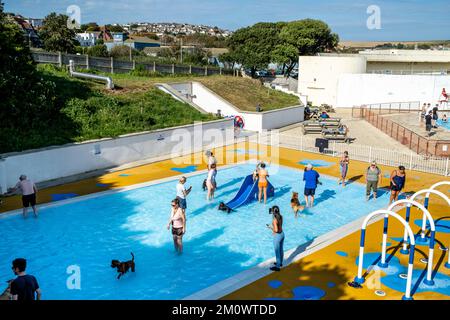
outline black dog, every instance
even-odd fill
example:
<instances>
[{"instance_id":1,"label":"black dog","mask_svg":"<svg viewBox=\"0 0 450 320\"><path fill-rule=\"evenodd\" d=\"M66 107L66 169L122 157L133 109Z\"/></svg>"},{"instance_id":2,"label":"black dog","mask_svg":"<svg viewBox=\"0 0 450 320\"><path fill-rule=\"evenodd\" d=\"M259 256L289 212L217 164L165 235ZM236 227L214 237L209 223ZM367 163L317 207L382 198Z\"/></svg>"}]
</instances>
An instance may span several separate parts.
<instances>
[{"instance_id":1,"label":"black dog","mask_svg":"<svg viewBox=\"0 0 450 320\"><path fill-rule=\"evenodd\" d=\"M202 186L203 191L206 191L207 189L207 179L204 179Z\"/></svg>"},{"instance_id":2,"label":"black dog","mask_svg":"<svg viewBox=\"0 0 450 320\"><path fill-rule=\"evenodd\" d=\"M121 276L128 272L128 271L130 268L132 272L135 272L135 264L134 259L134 255L131 251L132 260L130 260L125 262L121 262L118 260L112 260L111 265L112 268L117 268L117 271L119 274L117 278L118 279L120 279Z\"/></svg>"},{"instance_id":3,"label":"black dog","mask_svg":"<svg viewBox=\"0 0 450 320\"><path fill-rule=\"evenodd\" d=\"M230 213L232 210L222 202L220 202L218 209L218 210L225 211L228 213Z\"/></svg>"}]
</instances>

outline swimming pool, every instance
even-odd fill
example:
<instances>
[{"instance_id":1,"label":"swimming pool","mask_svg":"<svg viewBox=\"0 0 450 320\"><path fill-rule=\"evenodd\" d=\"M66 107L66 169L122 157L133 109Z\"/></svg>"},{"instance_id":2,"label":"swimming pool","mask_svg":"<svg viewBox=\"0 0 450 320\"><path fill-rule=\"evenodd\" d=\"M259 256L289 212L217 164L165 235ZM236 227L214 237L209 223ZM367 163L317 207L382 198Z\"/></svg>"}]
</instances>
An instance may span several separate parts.
<instances>
[{"instance_id":1,"label":"swimming pool","mask_svg":"<svg viewBox=\"0 0 450 320\"><path fill-rule=\"evenodd\" d=\"M438 122L436 122L438 126L443 128L447 130L450 130L450 123L448 122L444 122L440 119L438 120L436 121Z\"/></svg>"},{"instance_id":2,"label":"swimming pool","mask_svg":"<svg viewBox=\"0 0 450 320\"><path fill-rule=\"evenodd\" d=\"M205 174L199 174L188 178L187 185L193 185L193 192L188 196L187 232L184 238L184 251L181 256L174 252L171 235L166 226L170 211L170 202L175 192L175 180L126 191L118 192L41 209L38 220L31 217L24 219L19 215L8 215L0 217L0 232L2 239L0 250L0 286L4 286L4 281L13 278L9 263L16 257L28 258L28 272L36 276L43 292L43 299L180 299L256 265L274 256L271 232L264 225L272 221L267 209L273 205L278 204L285 219L284 226L286 235L285 251L333 230L385 205L389 199L385 193L376 201L365 202L365 186L354 182L343 188L331 177L321 177L323 185L318 187L316 206L295 219L290 207L291 191L303 191L302 172L291 168L280 167L277 173L269 177L275 188L275 198L270 199L267 205L252 203L229 215L217 209L219 201L229 201L238 190L244 177L254 169L254 164L242 164L224 169L219 169L217 180L219 188L214 202L207 204L201 187ZM112 259L130 260L130 250L136 255L136 273L127 273L121 280L116 279L116 271L109 266ZM66 283L68 277L67 268L72 265L79 266L81 274L81 290L68 290Z\"/></svg>"}]
</instances>

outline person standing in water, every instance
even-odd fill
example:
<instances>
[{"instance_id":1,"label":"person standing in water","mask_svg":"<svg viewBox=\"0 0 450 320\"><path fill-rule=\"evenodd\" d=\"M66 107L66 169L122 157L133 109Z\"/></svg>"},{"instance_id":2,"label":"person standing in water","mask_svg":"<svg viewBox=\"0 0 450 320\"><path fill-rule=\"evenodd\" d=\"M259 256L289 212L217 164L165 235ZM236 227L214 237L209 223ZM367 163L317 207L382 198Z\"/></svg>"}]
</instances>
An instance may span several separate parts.
<instances>
[{"instance_id":1,"label":"person standing in water","mask_svg":"<svg viewBox=\"0 0 450 320\"><path fill-rule=\"evenodd\" d=\"M280 271L280 269L283 265L284 251L284 247L283 249L284 243L285 235L283 231L283 218L281 214L278 206L274 206L269 209L269 214L273 214L272 226L267 224L267 227L272 230L273 238L274 249L275 251L276 261L270 270L275 271Z\"/></svg>"},{"instance_id":2,"label":"person standing in water","mask_svg":"<svg viewBox=\"0 0 450 320\"><path fill-rule=\"evenodd\" d=\"M214 198L214 194L216 187L216 176L217 172L216 168L216 164L213 163L210 168L208 172L208 174L206 182L208 192L207 195L207 200L211 200Z\"/></svg>"},{"instance_id":3,"label":"person standing in water","mask_svg":"<svg viewBox=\"0 0 450 320\"><path fill-rule=\"evenodd\" d=\"M305 181L304 193L305 199L306 204L305 207L313 207L314 203L314 199L317 186L320 182L318 180L320 176L318 172L314 170L312 164L308 164L305 169L303 176L303 181ZM311 197L311 201L309 201L309 197Z\"/></svg>"},{"instance_id":4,"label":"person standing in water","mask_svg":"<svg viewBox=\"0 0 450 320\"><path fill-rule=\"evenodd\" d=\"M207 158L208 163L207 161L207 166L208 170L212 168L211 167L213 164L217 166L217 161L215 157L211 151L209 150L207 151L205 152L207 153L205 153L208 159Z\"/></svg>"},{"instance_id":5,"label":"person standing in water","mask_svg":"<svg viewBox=\"0 0 450 320\"><path fill-rule=\"evenodd\" d=\"M267 193L268 181L267 179L269 176L268 172L267 172L265 163L261 163L258 170L258 186L259 190L258 197L258 201L261 202L262 194L264 194L264 204L266 204L267 198Z\"/></svg>"},{"instance_id":6,"label":"person standing in water","mask_svg":"<svg viewBox=\"0 0 450 320\"><path fill-rule=\"evenodd\" d=\"M394 170L391 174L390 181L391 196L390 197L389 206L393 201L397 201L400 191L405 187L406 179L406 175L405 168L404 166L400 166L399 165L398 170Z\"/></svg>"},{"instance_id":7,"label":"person standing in water","mask_svg":"<svg viewBox=\"0 0 450 320\"><path fill-rule=\"evenodd\" d=\"M185 188L185 184L187 180L186 177L182 176L179 180L179 182L176 187L176 195L180 207L183 211L185 213L187 207L187 203L186 199L187 195L191 192L192 188L192 186L191 186L187 189Z\"/></svg>"},{"instance_id":8,"label":"person standing in water","mask_svg":"<svg viewBox=\"0 0 450 320\"><path fill-rule=\"evenodd\" d=\"M172 206L171 215L167 227L168 231L172 226L172 232L175 250L179 253L182 253L183 249L182 238L185 233L186 229L186 219L184 211L181 208L179 204L179 199L175 198L170 205Z\"/></svg>"},{"instance_id":9,"label":"person standing in water","mask_svg":"<svg viewBox=\"0 0 450 320\"><path fill-rule=\"evenodd\" d=\"M338 181L338 184L340 184L342 180L342 185L344 187L345 187L345 183L347 172L348 174L349 158L348 151L344 151L344 153L339 162L340 166L340 172L341 176Z\"/></svg>"},{"instance_id":10,"label":"person standing in water","mask_svg":"<svg viewBox=\"0 0 450 320\"><path fill-rule=\"evenodd\" d=\"M370 166L367 168L365 176L366 184L366 200L367 202L370 198L370 194L373 189L373 197L376 201L377 197L378 184L381 183L382 177L382 172L375 161L372 161Z\"/></svg>"}]
</instances>

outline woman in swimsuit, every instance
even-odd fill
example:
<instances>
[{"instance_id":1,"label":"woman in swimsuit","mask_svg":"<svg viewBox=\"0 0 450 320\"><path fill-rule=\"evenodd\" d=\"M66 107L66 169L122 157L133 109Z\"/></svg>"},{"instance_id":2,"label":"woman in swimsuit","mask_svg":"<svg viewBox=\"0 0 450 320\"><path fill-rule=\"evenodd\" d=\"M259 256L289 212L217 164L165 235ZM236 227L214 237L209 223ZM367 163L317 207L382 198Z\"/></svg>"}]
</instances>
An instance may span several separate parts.
<instances>
[{"instance_id":1,"label":"woman in swimsuit","mask_svg":"<svg viewBox=\"0 0 450 320\"><path fill-rule=\"evenodd\" d=\"M259 177L258 184L259 192L258 197L258 201L261 202L262 193L264 193L264 204L266 203L267 199L267 188L268 184L267 177L269 177L269 175L266 169L264 168L266 167L265 163L261 163L258 172L258 179Z\"/></svg>"},{"instance_id":2,"label":"woman in swimsuit","mask_svg":"<svg viewBox=\"0 0 450 320\"><path fill-rule=\"evenodd\" d=\"M186 229L186 219L183 211L179 205L179 199L175 198L177 199L172 200L172 207L171 216L168 223L167 227L168 231L172 225L172 232L175 250L179 253L182 253L183 247L182 238L185 233Z\"/></svg>"},{"instance_id":3,"label":"woman in swimsuit","mask_svg":"<svg viewBox=\"0 0 450 320\"><path fill-rule=\"evenodd\" d=\"M210 200L214 198L214 192L216 188L216 184L215 177L217 172L216 168L216 164L211 164L210 170L208 171L208 175L206 183L208 191L207 196L207 200Z\"/></svg>"},{"instance_id":4,"label":"woman in swimsuit","mask_svg":"<svg viewBox=\"0 0 450 320\"><path fill-rule=\"evenodd\" d=\"M342 184L344 188L345 186L345 181L347 173L348 173L349 159L348 151L345 151L343 156L341 158L339 163L340 165L340 170L341 176L338 181L338 183L339 185L342 180Z\"/></svg>"},{"instance_id":5,"label":"woman in swimsuit","mask_svg":"<svg viewBox=\"0 0 450 320\"><path fill-rule=\"evenodd\" d=\"M390 181L390 186L391 194L389 203L390 205L393 201L397 201L400 191L405 187L406 179L405 167L403 166L399 166L398 170L394 170L391 174Z\"/></svg>"}]
</instances>

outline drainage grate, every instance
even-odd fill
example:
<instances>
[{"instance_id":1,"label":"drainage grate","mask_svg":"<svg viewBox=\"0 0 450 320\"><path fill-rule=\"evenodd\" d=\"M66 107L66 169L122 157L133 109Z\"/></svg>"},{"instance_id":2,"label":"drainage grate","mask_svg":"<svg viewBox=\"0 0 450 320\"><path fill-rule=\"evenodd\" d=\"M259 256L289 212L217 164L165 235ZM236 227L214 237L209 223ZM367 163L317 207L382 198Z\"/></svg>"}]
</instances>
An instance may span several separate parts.
<instances>
[{"instance_id":1,"label":"drainage grate","mask_svg":"<svg viewBox=\"0 0 450 320\"><path fill-rule=\"evenodd\" d=\"M375 293L377 296L386 296L386 293L382 290L376 290Z\"/></svg>"}]
</instances>

